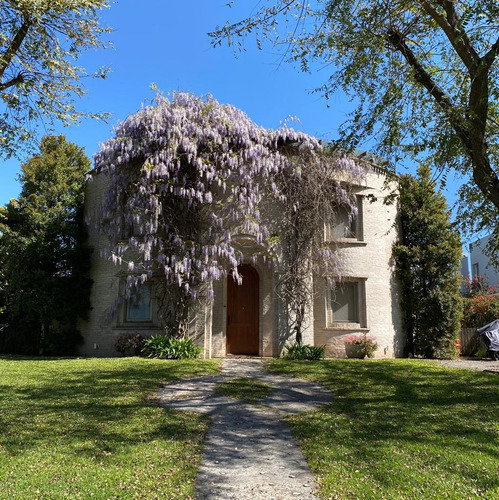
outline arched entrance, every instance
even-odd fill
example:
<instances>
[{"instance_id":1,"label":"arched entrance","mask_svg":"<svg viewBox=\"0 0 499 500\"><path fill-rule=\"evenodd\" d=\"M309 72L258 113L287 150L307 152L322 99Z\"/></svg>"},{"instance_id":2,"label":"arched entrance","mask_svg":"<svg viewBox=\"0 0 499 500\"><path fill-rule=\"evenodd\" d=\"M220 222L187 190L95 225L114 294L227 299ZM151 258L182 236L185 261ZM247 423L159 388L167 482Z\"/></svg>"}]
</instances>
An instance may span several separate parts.
<instances>
[{"instance_id":1,"label":"arched entrance","mask_svg":"<svg viewBox=\"0 0 499 500\"><path fill-rule=\"evenodd\" d=\"M242 277L242 284L238 285L237 281L230 275L227 279L227 300L226 337L227 341L226 348L227 354L259 355L259 276L257 272L251 265L245 264L238 265L238 272Z\"/></svg>"}]
</instances>

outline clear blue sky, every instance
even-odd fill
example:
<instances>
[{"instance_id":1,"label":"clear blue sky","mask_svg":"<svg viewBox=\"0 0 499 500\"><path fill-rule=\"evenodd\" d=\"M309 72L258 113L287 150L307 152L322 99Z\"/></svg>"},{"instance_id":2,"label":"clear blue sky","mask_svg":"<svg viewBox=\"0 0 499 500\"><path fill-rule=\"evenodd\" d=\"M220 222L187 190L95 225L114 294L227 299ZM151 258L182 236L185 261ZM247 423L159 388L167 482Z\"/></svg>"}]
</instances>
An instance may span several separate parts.
<instances>
[{"instance_id":1,"label":"clear blue sky","mask_svg":"<svg viewBox=\"0 0 499 500\"><path fill-rule=\"evenodd\" d=\"M258 0L238 0L231 9L226 6L227 0L185 0L178 2L159 0L118 0L102 16L104 22L115 30L108 38L113 41L113 49L89 52L79 61L90 71L106 65L113 70L106 80L89 79L86 83L88 94L81 100L80 108L91 111L109 111L113 116L108 124L88 120L77 126L56 129L71 141L83 146L90 157L98 150L100 143L111 137L113 127L155 96L150 87L153 82L165 93L178 90L188 91L198 95L211 94L220 102L233 104L245 112L253 121L267 128L278 128L282 121L290 116L300 118L293 126L322 139L335 138L338 125L344 120L351 106L345 96L338 94L329 99L329 108L320 94L311 92L328 78L327 68L310 75L301 73L298 67L282 62L280 54L269 47L257 51L254 39L245 40L247 51L235 57L233 50L226 46L212 48L207 33L228 20L237 20L250 15ZM20 189L16 179L21 163L16 160L9 160L0 168L0 205L18 195ZM453 182L447 192L449 201L453 201Z\"/></svg>"}]
</instances>

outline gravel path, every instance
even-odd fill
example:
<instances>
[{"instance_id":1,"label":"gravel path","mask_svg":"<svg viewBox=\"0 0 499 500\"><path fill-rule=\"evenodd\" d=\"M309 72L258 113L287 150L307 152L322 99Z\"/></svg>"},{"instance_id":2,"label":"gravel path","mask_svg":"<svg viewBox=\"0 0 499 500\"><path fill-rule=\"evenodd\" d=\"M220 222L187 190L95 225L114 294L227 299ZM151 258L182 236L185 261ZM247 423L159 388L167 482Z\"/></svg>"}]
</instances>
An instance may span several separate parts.
<instances>
[{"instance_id":1,"label":"gravel path","mask_svg":"<svg viewBox=\"0 0 499 500\"><path fill-rule=\"evenodd\" d=\"M454 368L458 368L471 370L478 371L484 371L488 372L499 373L499 361L494 361L490 359L462 358L454 360L439 360L438 363L444 366Z\"/></svg>"},{"instance_id":2,"label":"gravel path","mask_svg":"<svg viewBox=\"0 0 499 500\"><path fill-rule=\"evenodd\" d=\"M315 498L316 483L298 445L281 417L287 415L313 410L331 401L332 395L329 390L307 381L273 375L265 371L260 359L224 359L222 365L222 374L176 382L162 389L158 394L161 405L170 408L200 412L210 415L212 422L206 440L202 464L199 471L196 486L198 500L232 499L281 500L296 498L311 500ZM218 384L227 379L237 377L249 377L271 385L274 389L273 393L257 405L252 405L217 395L215 389Z\"/></svg>"}]
</instances>

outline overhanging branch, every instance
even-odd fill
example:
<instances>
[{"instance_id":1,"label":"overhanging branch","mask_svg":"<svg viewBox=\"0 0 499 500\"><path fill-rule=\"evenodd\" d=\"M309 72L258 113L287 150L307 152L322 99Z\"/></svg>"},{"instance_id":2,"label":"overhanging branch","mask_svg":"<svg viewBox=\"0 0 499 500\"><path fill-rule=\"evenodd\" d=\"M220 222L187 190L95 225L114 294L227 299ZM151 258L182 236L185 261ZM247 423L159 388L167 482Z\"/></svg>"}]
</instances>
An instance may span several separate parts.
<instances>
[{"instance_id":1,"label":"overhanging branch","mask_svg":"<svg viewBox=\"0 0 499 500\"><path fill-rule=\"evenodd\" d=\"M32 24L26 19L21 26L12 40L9 46L5 52L0 58L0 81L3 77L5 71L11 63L14 57L20 48Z\"/></svg>"},{"instance_id":2,"label":"overhanging branch","mask_svg":"<svg viewBox=\"0 0 499 500\"><path fill-rule=\"evenodd\" d=\"M459 27L461 18L455 8L455 3L444 0L436 0L443 7L446 12L446 16L440 14L433 4L426 0L420 0L421 5L426 12L440 27L447 37L456 52L467 68L470 75L473 78L478 68L480 60L479 56L472 44L466 32Z\"/></svg>"},{"instance_id":3,"label":"overhanging branch","mask_svg":"<svg viewBox=\"0 0 499 500\"><path fill-rule=\"evenodd\" d=\"M424 86L448 118L452 126L469 151L471 148L470 139L466 125L463 122L463 118L458 108L454 105L449 97L445 92L435 81L422 65L415 54L407 45L403 34L396 27L389 27L387 31L386 39L391 46L396 50L401 53L409 65L413 70L415 80L419 83Z\"/></svg>"}]
</instances>

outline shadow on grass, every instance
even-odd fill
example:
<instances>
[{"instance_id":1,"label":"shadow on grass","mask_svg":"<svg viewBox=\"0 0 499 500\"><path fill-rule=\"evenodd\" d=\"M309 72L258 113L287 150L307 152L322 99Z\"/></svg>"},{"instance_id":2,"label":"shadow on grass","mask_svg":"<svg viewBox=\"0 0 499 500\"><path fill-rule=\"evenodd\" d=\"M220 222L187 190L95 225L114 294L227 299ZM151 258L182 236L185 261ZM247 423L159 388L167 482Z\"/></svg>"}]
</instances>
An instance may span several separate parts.
<instances>
[{"instance_id":1,"label":"shadow on grass","mask_svg":"<svg viewBox=\"0 0 499 500\"><path fill-rule=\"evenodd\" d=\"M322 482L331 489L326 490L326 496L334 494L339 482L330 475L343 471L345 482L363 474L372 482L373 492L376 485L384 489L387 499L428 494L427 498L440 498L448 488L455 489L452 483L464 482L464 489L449 498L462 498L482 492L499 493L499 474L497 469L499 404L499 379L497 375L463 370L441 368L432 364L415 361L371 361L335 360L312 364L272 362L272 372L309 378L330 388L335 394L333 402L324 410L288 419L293 431L303 444L305 452L314 470L323 475ZM428 486L436 492L434 497L425 490ZM361 497L367 493L357 493Z\"/></svg>"},{"instance_id":2,"label":"shadow on grass","mask_svg":"<svg viewBox=\"0 0 499 500\"><path fill-rule=\"evenodd\" d=\"M55 358L50 359L10 357L3 356L1 361L2 379L0 387L0 449L11 455L23 454L30 449L51 444L55 447L60 443L71 453L92 457L106 455L120 449L158 440L185 441L202 439L206 422L197 416L165 410L157 407L148 400L148 395L155 392L162 383L167 383L177 379L216 372L216 365L199 360L187 362L165 362L141 359L112 359L106 360Z\"/></svg>"}]
</instances>

